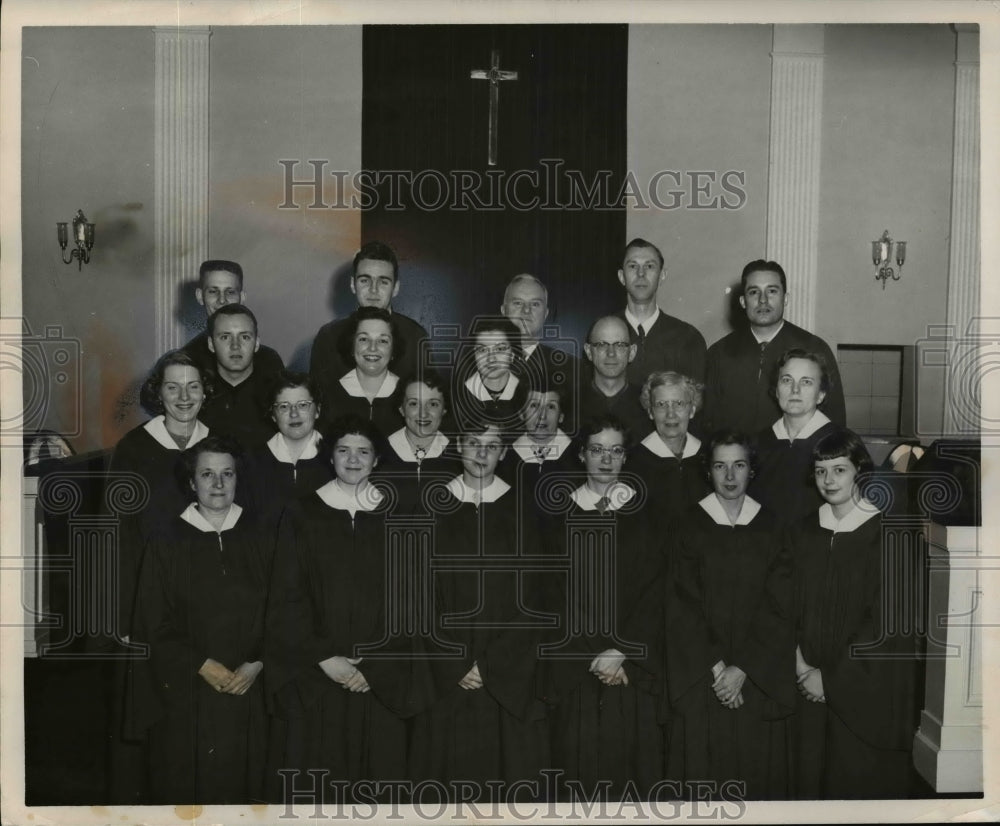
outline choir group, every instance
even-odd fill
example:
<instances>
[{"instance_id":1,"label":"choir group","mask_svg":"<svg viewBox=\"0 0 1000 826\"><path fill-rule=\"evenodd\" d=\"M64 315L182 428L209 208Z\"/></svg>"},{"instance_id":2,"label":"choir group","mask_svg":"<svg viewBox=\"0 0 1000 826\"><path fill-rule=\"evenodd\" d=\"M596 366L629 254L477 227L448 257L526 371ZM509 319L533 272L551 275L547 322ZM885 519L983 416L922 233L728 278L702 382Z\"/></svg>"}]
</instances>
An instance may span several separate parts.
<instances>
[{"instance_id":1,"label":"choir group","mask_svg":"<svg viewBox=\"0 0 1000 826\"><path fill-rule=\"evenodd\" d=\"M401 286L394 251L374 241L357 253L351 283L358 310L318 330L308 374L286 371L278 354L263 345L235 261L205 261L196 293L208 316L206 333L160 358L142 389L141 402L155 417L120 439L111 471L137 473L148 484L148 506L120 523L119 634L149 654L131 659L122 683L120 754L144 775L136 803L277 803L313 787L331 799L418 799L430 783L453 799L681 798L695 781L715 795L755 799L906 797L914 722L914 643L888 619L898 606L883 555L882 515L864 493L872 463L860 438L844 427L844 401L834 358L824 341L784 320L787 279L778 263L753 260L743 272L740 303L750 323L708 348L697 329L657 309L656 294L666 272L657 247L637 238L627 246L619 274L626 310L596 318L578 357L543 340L549 300L544 283L526 273L510 280L498 315L474 319L464 339L445 344L446 360L428 356L441 343L391 305Z\"/></svg>"}]
</instances>

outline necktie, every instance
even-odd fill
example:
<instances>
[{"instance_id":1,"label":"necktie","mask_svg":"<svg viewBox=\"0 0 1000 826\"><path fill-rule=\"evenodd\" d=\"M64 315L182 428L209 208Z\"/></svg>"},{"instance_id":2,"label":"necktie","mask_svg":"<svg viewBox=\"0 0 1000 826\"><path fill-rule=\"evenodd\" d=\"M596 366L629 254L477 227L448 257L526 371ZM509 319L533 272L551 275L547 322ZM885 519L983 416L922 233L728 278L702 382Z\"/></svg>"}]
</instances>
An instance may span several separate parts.
<instances>
[{"instance_id":1,"label":"necktie","mask_svg":"<svg viewBox=\"0 0 1000 826\"><path fill-rule=\"evenodd\" d=\"M606 496L602 496L596 504L596 508L599 513L603 514L608 510L610 503L610 499Z\"/></svg>"},{"instance_id":2,"label":"necktie","mask_svg":"<svg viewBox=\"0 0 1000 826\"><path fill-rule=\"evenodd\" d=\"M758 369L758 382L759 382L763 374L764 361L765 357L765 353L767 346L768 342L760 342L759 366Z\"/></svg>"},{"instance_id":3,"label":"necktie","mask_svg":"<svg viewBox=\"0 0 1000 826\"><path fill-rule=\"evenodd\" d=\"M638 343L641 344L643 343L646 335L646 332L642 324L638 324Z\"/></svg>"}]
</instances>

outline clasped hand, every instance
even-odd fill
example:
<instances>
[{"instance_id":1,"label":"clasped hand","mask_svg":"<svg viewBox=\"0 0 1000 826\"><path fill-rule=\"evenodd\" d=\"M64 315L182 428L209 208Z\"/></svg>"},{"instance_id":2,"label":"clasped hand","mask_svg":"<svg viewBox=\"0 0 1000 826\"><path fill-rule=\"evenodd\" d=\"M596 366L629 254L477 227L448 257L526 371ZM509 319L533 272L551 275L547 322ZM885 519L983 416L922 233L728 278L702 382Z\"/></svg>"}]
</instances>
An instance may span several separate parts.
<instances>
[{"instance_id":1,"label":"clasped hand","mask_svg":"<svg viewBox=\"0 0 1000 826\"><path fill-rule=\"evenodd\" d=\"M236 695L242 695L251 687L264 667L261 661L249 663L245 662L233 671L214 659L207 658L197 673L218 692Z\"/></svg>"},{"instance_id":2,"label":"clasped hand","mask_svg":"<svg viewBox=\"0 0 1000 826\"><path fill-rule=\"evenodd\" d=\"M370 687L364 676L356 666L361 662L361 658L349 658L341 656L333 656L319 663L320 667L329 678L342 685L345 689L357 693L363 693L369 691Z\"/></svg>"},{"instance_id":3,"label":"clasped hand","mask_svg":"<svg viewBox=\"0 0 1000 826\"><path fill-rule=\"evenodd\" d=\"M746 675L738 666L730 665L723 668L712 684L712 688L718 700L727 708L735 709L743 706L742 687L745 681Z\"/></svg>"},{"instance_id":4,"label":"clasped hand","mask_svg":"<svg viewBox=\"0 0 1000 826\"><path fill-rule=\"evenodd\" d=\"M482 688L484 684L478 667L478 663L474 662L472 668L463 677L458 683L463 689L472 690Z\"/></svg>"},{"instance_id":5,"label":"clasped hand","mask_svg":"<svg viewBox=\"0 0 1000 826\"><path fill-rule=\"evenodd\" d=\"M628 685L628 678L623 666L625 656L616 649L609 649L596 656L590 664L589 671L594 674L604 685Z\"/></svg>"}]
</instances>

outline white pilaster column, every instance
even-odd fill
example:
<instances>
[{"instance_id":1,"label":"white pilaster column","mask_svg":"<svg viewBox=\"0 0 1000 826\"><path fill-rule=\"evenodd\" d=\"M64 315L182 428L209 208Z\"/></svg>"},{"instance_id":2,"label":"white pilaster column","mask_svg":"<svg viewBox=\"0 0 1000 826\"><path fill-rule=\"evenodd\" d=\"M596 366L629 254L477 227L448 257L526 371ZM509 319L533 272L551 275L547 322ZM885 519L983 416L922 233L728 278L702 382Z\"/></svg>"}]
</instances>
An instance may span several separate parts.
<instances>
[{"instance_id":1,"label":"white pilaster column","mask_svg":"<svg viewBox=\"0 0 1000 826\"><path fill-rule=\"evenodd\" d=\"M781 264L789 277L789 293L786 317L792 322L808 329L814 328L818 250L818 233L824 30L823 25L774 25L772 64L766 257Z\"/></svg>"},{"instance_id":2,"label":"white pilaster column","mask_svg":"<svg viewBox=\"0 0 1000 826\"><path fill-rule=\"evenodd\" d=\"M155 138L154 153L155 175L155 341L160 354L183 344L183 328L177 312L181 284L194 278L201 262L207 258L208 230L209 74L209 38L211 33L208 27L156 27L155 32Z\"/></svg>"},{"instance_id":3,"label":"white pilaster column","mask_svg":"<svg viewBox=\"0 0 1000 826\"><path fill-rule=\"evenodd\" d=\"M957 38L955 85L955 97L950 244L947 303L947 321L952 337L950 363L944 401L944 433L952 435L977 435L980 429L979 383L984 365L971 341L979 331L975 321L979 315L980 295L980 114L979 26L970 24L954 24Z\"/></svg>"}]
</instances>

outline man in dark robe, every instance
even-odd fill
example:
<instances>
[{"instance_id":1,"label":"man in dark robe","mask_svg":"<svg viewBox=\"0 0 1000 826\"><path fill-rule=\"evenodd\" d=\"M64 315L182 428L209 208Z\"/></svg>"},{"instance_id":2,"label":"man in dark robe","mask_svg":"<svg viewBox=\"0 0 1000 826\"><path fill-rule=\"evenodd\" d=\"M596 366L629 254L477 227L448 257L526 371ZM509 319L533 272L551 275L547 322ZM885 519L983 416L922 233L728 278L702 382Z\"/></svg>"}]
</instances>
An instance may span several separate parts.
<instances>
[{"instance_id":1,"label":"man in dark robe","mask_svg":"<svg viewBox=\"0 0 1000 826\"><path fill-rule=\"evenodd\" d=\"M755 260L747 264L741 276L742 295L739 300L750 324L734 331L713 344L708 352L705 394L705 418L708 432L723 429L734 429L753 434L772 424L781 413L773 394L777 362L786 351L797 348L822 355L828 365L830 386L820 410L836 424L846 425L844 394L836 359L829 346L819 337L785 320L783 316L787 300L787 280L782 267L774 261Z\"/></svg>"}]
</instances>

